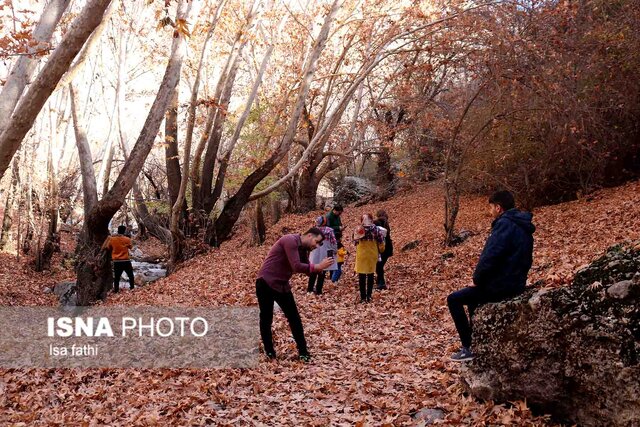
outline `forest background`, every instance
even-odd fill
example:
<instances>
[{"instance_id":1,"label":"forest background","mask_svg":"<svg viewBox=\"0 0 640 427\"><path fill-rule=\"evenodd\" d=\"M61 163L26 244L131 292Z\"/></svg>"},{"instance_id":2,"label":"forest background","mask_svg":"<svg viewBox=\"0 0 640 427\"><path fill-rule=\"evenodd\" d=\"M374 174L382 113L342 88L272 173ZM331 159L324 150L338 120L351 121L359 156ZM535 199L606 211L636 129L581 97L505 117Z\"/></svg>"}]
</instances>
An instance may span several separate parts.
<instances>
[{"instance_id":1,"label":"forest background","mask_svg":"<svg viewBox=\"0 0 640 427\"><path fill-rule=\"evenodd\" d=\"M436 180L444 187L443 243L450 245L457 241L456 221L461 193L483 194L502 187L513 191L524 208L572 200L602 187L619 184L638 175L639 44L640 10L637 1L383 1L363 0L305 1L257 0L182 1L52 0L48 2L5 0L0 6L1 37L0 166L3 213L0 248L30 259L36 271L49 270L52 254L59 249L60 227L76 227L80 234L73 263L77 277L79 302L88 304L104 296L112 273L99 248L114 224L131 223L141 237L152 234L167 246L172 270L189 257L230 239L239 221L252 225L255 244L264 240L265 227L278 221L282 211L301 213L324 207L323 195L339 192L349 177L367 180L375 186L365 201L384 201L397 191L423 181Z\"/></svg>"}]
</instances>

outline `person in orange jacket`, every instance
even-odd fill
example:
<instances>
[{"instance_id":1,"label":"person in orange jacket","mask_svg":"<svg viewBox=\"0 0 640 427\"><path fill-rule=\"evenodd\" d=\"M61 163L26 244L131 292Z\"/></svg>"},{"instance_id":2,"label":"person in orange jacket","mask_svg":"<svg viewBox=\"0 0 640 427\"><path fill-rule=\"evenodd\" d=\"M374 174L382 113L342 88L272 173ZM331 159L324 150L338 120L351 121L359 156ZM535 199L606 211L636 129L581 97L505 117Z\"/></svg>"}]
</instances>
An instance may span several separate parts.
<instances>
[{"instance_id":1,"label":"person in orange jacket","mask_svg":"<svg viewBox=\"0 0 640 427\"><path fill-rule=\"evenodd\" d=\"M132 243L130 238L125 235L127 226L121 225L118 228L118 234L115 236L109 236L105 241L102 247L111 251L111 257L113 262L114 280L114 293L118 293L119 289L120 277L124 271L128 276L131 290L133 290L135 285L133 270L128 251L132 248Z\"/></svg>"}]
</instances>

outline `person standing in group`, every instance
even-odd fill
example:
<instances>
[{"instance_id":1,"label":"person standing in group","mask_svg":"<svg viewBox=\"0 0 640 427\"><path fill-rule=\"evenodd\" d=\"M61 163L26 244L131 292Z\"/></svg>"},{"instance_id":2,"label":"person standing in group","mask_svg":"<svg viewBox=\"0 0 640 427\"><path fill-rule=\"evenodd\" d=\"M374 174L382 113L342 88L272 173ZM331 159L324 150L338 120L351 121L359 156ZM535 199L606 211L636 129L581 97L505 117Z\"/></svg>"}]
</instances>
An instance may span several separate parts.
<instances>
[{"instance_id":1,"label":"person standing in group","mask_svg":"<svg viewBox=\"0 0 640 427\"><path fill-rule=\"evenodd\" d=\"M131 262L129 256L129 249L132 249L132 242L130 238L125 235L127 228L123 225L118 226L118 234L115 236L109 236L102 245L102 248L110 251L113 263L114 281L114 293L118 293L120 280L122 273L125 272L129 279L130 289L133 290L135 286L134 274Z\"/></svg>"},{"instance_id":2,"label":"person standing in group","mask_svg":"<svg viewBox=\"0 0 640 427\"><path fill-rule=\"evenodd\" d=\"M533 256L533 234L536 228L532 223L532 213L516 210L513 195L507 191L500 191L493 194L488 200L490 213L493 218L491 233L485 244L473 274L473 283L466 287L450 294L446 300L461 341L462 347L458 352L451 356L452 360L461 362L474 359L471 351L472 337L472 320L475 310L481 305L492 302L499 302L516 296L524 292L527 276L532 264ZM464 305L468 307L469 317L465 312Z\"/></svg>"},{"instance_id":3,"label":"person standing in group","mask_svg":"<svg viewBox=\"0 0 640 427\"><path fill-rule=\"evenodd\" d=\"M336 204L330 212L325 215L326 219L326 226L330 227L334 232L335 238L338 242L342 242L342 236L344 228L341 221L341 216L344 210L340 204Z\"/></svg>"},{"instance_id":4,"label":"person standing in group","mask_svg":"<svg viewBox=\"0 0 640 427\"><path fill-rule=\"evenodd\" d=\"M311 357L308 351L301 320L291 289L290 280L294 273L312 274L322 271L334 263L333 259L327 258L315 265L308 262L308 252L323 244L323 233L318 228L311 228L304 235L296 234L289 234L280 238L271 248L259 271L256 283L256 294L260 310L260 331L265 353L268 358L272 359L276 358L271 328L273 319L274 301L279 305L288 321L292 334L297 345L300 361L309 362Z\"/></svg>"},{"instance_id":5,"label":"person standing in group","mask_svg":"<svg viewBox=\"0 0 640 427\"><path fill-rule=\"evenodd\" d=\"M323 244L312 251L309 258L311 263L318 264L325 258L330 258L335 260L337 255L337 242L332 228L325 226L326 218L323 216L319 216L316 220L316 228L322 232L323 236ZM307 291L309 293L313 292L317 295L321 295L322 293L327 270L331 276L333 272L338 270L337 262L335 262L323 271L310 273Z\"/></svg>"},{"instance_id":6,"label":"person standing in group","mask_svg":"<svg viewBox=\"0 0 640 427\"><path fill-rule=\"evenodd\" d=\"M333 283L337 283L342 275L343 264L344 265L346 257L348 254L348 252L342 243L338 241L337 260L337 270L334 270L331 279Z\"/></svg>"},{"instance_id":7,"label":"person standing in group","mask_svg":"<svg viewBox=\"0 0 640 427\"><path fill-rule=\"evenodd\" d=\"M390 234L390 229L387 212L383 210L378 210L376 214L377 219L373 222L376 226L384 228L386 232L384 239L385 243L384 246L384 250L380 255L376 267L377 290L383 290L387 288L384 272L385 265L387 261L393 254L393 245Z\"/></svg>"},{"instance_id":8,"label":"person standing in group","mask_svg":"<svg viewBox=\"0 0 640 427\"><path fill-rule=\"evenodd\" d=\"M376 266L378 259L378 255L384 251L384 238L373 221L371 214L364 214L361 218L361 224L356 230L353 237L356 247L356 253L355 270L358 275L360 295L360 302L370 302L372 297L374 277Z\"/></svg>"}]
</instances>

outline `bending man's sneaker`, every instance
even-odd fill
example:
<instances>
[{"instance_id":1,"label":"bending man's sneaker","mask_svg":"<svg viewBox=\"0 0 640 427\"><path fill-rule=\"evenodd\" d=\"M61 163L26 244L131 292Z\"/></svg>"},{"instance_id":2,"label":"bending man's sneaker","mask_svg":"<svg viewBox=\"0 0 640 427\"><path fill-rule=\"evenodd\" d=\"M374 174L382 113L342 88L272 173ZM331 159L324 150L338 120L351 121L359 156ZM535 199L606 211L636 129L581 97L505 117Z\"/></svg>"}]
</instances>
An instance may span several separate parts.
<instances>
[{"instance_id":1,"label":"bending man's sneaker","mask_svg":"<svg viewBox=\"0 0 640 427\"><path fill-rule=\"evenodd\" d=\"M462 347L461 350L454 354L450 357L451 360L461 362L473 360L474 356L470 349L466 347Z\"/></svg>"},{"instance_id":2,"label":"bending man's sneaker","mask_svg":"<svg viewBox=\"0 0 640 427\"><path fill-rule=\"evenodd\" d=\"M305 363L309 363L311 360L311 355L309 354L303 354L299 356L299 360Z\"/></svg>"}]
</instances>

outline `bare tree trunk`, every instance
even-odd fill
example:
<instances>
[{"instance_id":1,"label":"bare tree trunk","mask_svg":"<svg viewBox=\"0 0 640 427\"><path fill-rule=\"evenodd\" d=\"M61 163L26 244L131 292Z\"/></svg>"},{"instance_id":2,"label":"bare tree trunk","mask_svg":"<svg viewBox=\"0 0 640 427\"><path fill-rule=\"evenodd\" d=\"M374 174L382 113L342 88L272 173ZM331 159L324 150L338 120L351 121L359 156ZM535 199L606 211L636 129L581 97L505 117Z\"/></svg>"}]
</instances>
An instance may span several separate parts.
<instances>
[{"instance_id":1,"label":"bare tree trunk","mask_svg":"<svg viewBox=\"0 0 640 427\"><path fill-rule=\"evenodd\" d=\"M203 134L195 150L193 158L193 166L191 170L192 180L192 194L193 206L196 211L204 210L204 196L209 193L203 191L202 188L205 172L200 170L202 156L206 149L212 151L209 143L219 109L212 105L208 110L207 121L205 125ZM243 49L247 42L243 40L243 32L238 32L231 51L217 85L214 93L213 100L217 105L221 105L221 99L225 82L228 82L227 87L232 86L235 79L235 72L231 81L230 74L234 67L237 71L237 65Z\"/></svg>"},{"instance_id":2,"label":"bare tree trunk","mask_svg":"<svg viewBox=\"0 0 640 427\"><path fill-rule=\"evenodd\" d=\"M394 184L393 186L394 175L392 168L390 147L386 144L382 144L379 148L377 156L377 172L376 176L377 180L377 191L376 198L379 200L387 200L394 192Z\"/></svg>"},{"instance_id":3,"label":"bare tree trunk","mask_svg":"<svg viewBox=\"0 0 640 427\"><path fill-rule=\"evenodd\" d=\"M303 213L316 210L317 206L317 193L319 182L314 171L307 173L306 171L302 173L298 182L296 202L294 205L294 212Z\"/></svg>"},{"instance_id":4,"label":"bare tree trunk","mask_svg":"<svg viewBox=\"0 0 640 427\"><path fill-rule=\"evenodd\" d=\"M43 245L39 248L39 253L36 259L35 271L40 272L51 269L51 260L54 253L59 251L59 243L60 245L59 234L57 231L58 221L58 210L53 206L47 213L48 224L49 224L46 238Z\"/></svg>"},{"instance_id":5,"label":"bare tree trunk","mask_svg":"<svg viewBox=\"0 0 640 427\"><path fill-rule=\"evenodd\" d=\"M181 176L178 147L178 90L177 85L172 96L170 106L167 112L165 120L165 158L170 206L176 203L181 181Z\"/></svg>"},{"instance_id":6,"label":"bare tree trunk","mask_svg":"<svg viewBox=\"0 0 640 427\"><path fill-rule=\"evenodd\" d=\"M39 60L39 56L24 55L19 57L14 66L13 66L0 94L0 136L4 132L15 108L26 86L30 80ZM51 0L45 7L40 19L33 32L33 37L37 44L31 47L28 52L36 53L46 49L54 31L63 14L71 0Z\"/></svg>"},{"instance_id":7,"label":"bare tree trunk","mask_svg":"<svg viewBox=\"0 0 640 427\"><path fill-rule=\"evenodd\" d=\"M78 53L93 30L100 24L105 10L112 0L89 0L81 12L76 18L56 49L51 55L36 79L30 86L26 93L22 96L15 110L0 137L0 177L3 176L11 160L25 136L32 126L38 114L57 85L61 77L68 69L73 59Z\"/></svg>"},{"instance_id":8,"label":"bare tree trunk","mask_svg":"<svg viewBox=\"0 0 640 427\"><path fill-rule=\"evenodd\" d=\"M27 174L27 182L25 188L26 195L25 200L25 205L27 216L27 223L24 237L21 249L23 254L27 255L31 252L31 247L34 235L35 223L35 219L33 213L33 179L31 174ZM30 158L33 159L34 155Z\"/></svg>"},{"instance_id":9,"label":"bare tree trunk","mask_svg":"<svg viewBox=\"0 0 640 427\"><path fill-rule=\"evenodd\" d=\"M33 197L33 174L25 174L25 182L21 189L22 194L20 198L24 198L24 202L22 209L25 213L25 226L24 235L20 249L24 255L30 254L32 248L35 230L35 221ZM35 143L31 145L31 150L24 149L23 152L24 157L23 164L27 167L33 164L34 159L39 146L39 138L34 137Z\"/></svg>"},{"instance_id":10,"label":"bare tree trunk","mask_svg":"<svg viewBox=\"0 0 640 427\"><path fill-rule=\"evenodd\" d=\"M282 214L281 209L281 205L280 200L276 199L273 199L271 205L271 209L272 223L274 224L278 222L281 218Z\"/></svg>"},{"instance_id":11,"label":"bare tree trunk","mask_svg":"<svg viewBox=\"0 0 640 427\"><path fill-rule=\"evenodd\" d=\"M22 237L22 209L18 209L18 222L17 226L16 249L16 262L20 262L20 257ZM18 207L21 207L23 200L22 201L23 191L19 191L20 196L18 200Z\"/></svg>"},{"instance_id":12,"label":"bare tree trunk","mask_svg":"<svg viewBox=\"0 0 640 427\"><path fill-rule=\"evenodd\" d=\"M87 218L89 214L98 202L97 187L93 165L93 161L90 146L88 142L85 130L79 120L77 105L77 97L75 89L72 85L68 85L71 97L71 105L74 128L82 179L84 207L84 218Z\"/></svg>"},{"instance_id":13,"label":"bare tree trunk","mask_svg":"<svg viewBox=\"0 0 640 427\"><path fill-rule=\"evenodd\" d=\"M444 226L445 230L445 246L451 246L455 238L455 223L459 209L459 195L457 183L457 178L453 178L450 176L446 176L444 180L445 196L445 222Z\"/></svg>"},{"instance_id":14,"label":"bare tree trunk","mask_svg":"<svg viewBox=\"0 0 640 427\"><path fill-rule=\"evenodd\" d=\"M486 82L482 82L478 87L476 91L467 103L455 127L445 155L444 187L445 191L445 239L444 243L447 247L452 245L456 236L455 229L455 223L459 209L459 180L463 158L460 154L459 139L463 124L473 104L480 94L485 86ZM488 121L482 129L492 122Z\"/></svg>"},{"instance_id":15,"label":"bare tree trunk","mask_svg":"<svg viewBox=\"0 0 640 427\"><path fill-rule=\"evenodd\" d=\"M19 185L19 172L20 154L18 153L13 160L11 184L7 192L7 197L5 202L5 206L0 237L0 250L3 250L9 240L12 223L15 195ZM17 252L19 252L19 247L17 247Z\"/></svg>"},{"instance_id":16,"label":"bare tree trunk","mask_svg":"<svg viewBox=\"0 0 640 427\"><path fill-rule=\"evenodd\" d=\"M252 238L253 242L256 246L262 245L266 239L266 228L263 209L263 199L261 199L256 201L255 212L255 220L253 223L253 234Z\"/></svg>"},{"instance_id":17,"label":"bare tree trunk","mask_svg":"<svg viewBox=\"0 0 640 427\"><path fill-rule=\"evenodd\" d=\"M360 83L358 87L357 93L355 101L356 105L352 117L348 133L345 142L346 149L342 152L324 152L325 146L328 139L324 137L324 142L319 143L315 149L311 153L307 164L301 168L297 178L293 197L291 197L292 205L292 209L301 213L315 210L317 206L317 192L321 181L327 174L336 169L347 159L352 158L351 155L357 146L353 141L362 103L362 96L364 84ZM316 133L316 126L312 123L310 115L305 115L309 132L309 144L313 144ZM322 117L326 117L326 105L323 109ZM336 67L335 72L339 71Z\"/></svg>"},{"instance_id":18,"label":"bare tree trunk","mask_svg":"<svg viewBox=\"0 0 640 427\"><path fill-rule=\"evenodd\" d=\"M391 156L391 147L397 134L399 125L401 124L404 118L405 110L401 108L397 111L394 109L388 109L383 112L383 117L379 117L377 110L374 110L378 120L382 122L382 129L381 133L382 141L379 147L377 155L377 191L376 198L379 200L385 200L393 194L395 190L393 182L394 180L394 174L392 169Z\"/></svg>"},{"instance_id":19,"label":"bare tree trunk","mask_svg":"<svg viewBox=\"0 0 640 427\"><path fill-rule=\"evenodd\" d=\"M120 68L124 66L121 61L119 61L118 68L118 80L116 84L116 93L109 125L109 131L106 138L105 146L97 180L97 184L101 190L98 194L98 197L101 197L108 192L110 181L111 171L113 163L113 158L115 154L114 139L115 139L112 135L114 127L118 125L117 117L118 111L117 111L119 99L118 89L122 86L119 80L122 74Z\"/></svg>"},{"instance_id":20,"label":"bare tree trunk","mask_svg":"<svg viewBox=\"0 0 640 427\"><path fill-rule=\"evenodd\" d=\"M205 59L216 27L224 6L227 0L220 0L213 17L202 48L198 68L192 90L191 97L188 109L187 122L187 127L185 135L185 143L191 146L193 137L193 133L195 125L195 117L198 97L202 75L202 71L205 63Z\"/></svg>"},{"instance_id":21,"label":"bare tree trunk","mask_svg":"<svg viewBox=\"0 0 640 427\"><path fill-rule=\"evenodd\" d=\"M240 34L242 42L239 47L225 74L221 78L216 89L216 98L215 117L213 123L206 145L206 150L204 155L201 185L199 188L200 194L199 199L202 203L202 208L207 214L211 212L216 202L212 197L213 177L224 125L226 120L227 110L235 82L243 51L247 43L246 33L250 32L254 24L254 20L258 14L258 7L261 0L255 0L247 18L246 26Z\"/></svg>"},{"instance_id":22,"label":"bare tree trunk","mask_svg":"<svg viewBox=\"0 0 640 427\"><path fill-rule=\"evenodd\" d=\"M122 32L119 39L118 60L118 69L116 85L116 92L114 109L115 119L115 124L117 127L117 136L126 162L128 160L129 150L127 137L123 123L126 86L126 75L127 45L129 37L125 37ZM132 211L138 224L138 237L142 240L148 238L147 231L147 226L150 221L150 217L137 183L135 180L133 184L134 204ZM112 161L115 150L115 146L110 141L109 146L110 148L106 160L102 195L108 194L110 179L110 171L112 167ZM161 233L156 233L161 236Z\"/></svg>"},{"instance_id":23,"label":"bare tree trunk","mask_svg":"<svg viewBox=\"0 0 640 427\"><path fill-rule=\"evenodd\" d=\"M113 141L109 142L106 151L104 155L107 156L103 159L104 165L104 173L102 176L102 190L100 194L103 195L107 193L109 189L111 170L113 166L113 158L115 154L115 146L113 145Z\"/></svg>"},{"instance_id":24,"label":"bare tree trunk","mask_svg":"<svg viewBox=\"0 0 640 427\"><path fill-rule=\"evenodd\" d=\"M170 101L174 89L178 83L184 54L185 36L182 32L175 30L171 53L163 79L155 99L142 130L130 155L111 189L91 212L86 220L89 232L83 234L79 240L77 252L78 261L76 266L78 303L83 305L90 304L98 298L104 298L111 285L111 279L112 275L109 263L109 259L100 248L102 244L108 235L108 224L112 217L121 207L127 194L131 189L150 151ZM194 2L189 2L189 9L185 12L185 2L181 0L178 5L176 20L180 19L188 22L189 11Z\"/></svg>"},{"instance_id":25,"label":"bare tree trunk","mask_svg":"<svg viewBox=\"0 0 640 427\"><path fill-rule=\"evenodd\" d=\"M35 271L40 272L50 269L51 259L54 253L59 246L59 242L57 230L58 218L58 188L53 165L52 148L52 142L53 138L51 138L49 144L47 165L48 183L48 191L43 197L46 208L46 213L42 213L42 219L47 218L48 222L47 233L44 243L40 247L40 237L38 240L38 253L36 254Z\"/></svg>"},{"instance_id":26,"label":"bare tree trunk","mask_svg":"<svg viewBox=\"0 0 640 427\"><path fill-rule=\"evenodd\" d=\"M183 253L185 238L179 227L179 220L182 207L186 207L186 189L188 178L191 174L190 167L191 148L195 123L195 117L198 93L199 91L204 61L209 45L226 0L220 0L213 18L202 49L198 68L192 91L188 112L183 161L183 167L179 190L174 204L172 205L169 230L171 235L169 272L173 271L178 263L183 257ZM194 212L188 221L198 221L198 216ZM192 198L195 197L195 193L197 186L194 179ZM197 176L197 172L192 176Z\"/></svg>"}]
</instances>

